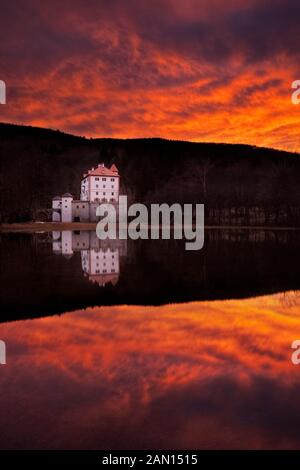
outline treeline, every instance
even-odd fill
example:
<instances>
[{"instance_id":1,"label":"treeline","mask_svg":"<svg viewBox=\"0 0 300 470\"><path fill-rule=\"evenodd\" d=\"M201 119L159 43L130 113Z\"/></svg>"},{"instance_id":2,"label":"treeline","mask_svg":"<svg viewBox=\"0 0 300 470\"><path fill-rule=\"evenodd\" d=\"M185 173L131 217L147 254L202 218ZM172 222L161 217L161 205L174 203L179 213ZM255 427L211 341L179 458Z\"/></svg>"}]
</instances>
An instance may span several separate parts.
<instances>
[{"instance_id":1,"label":"treeline","mask_svg":"<svg viewBox=\"0 0 300 470\"><path fill-rule=\"evenodd\" d=\"M0 206L1 222L12 222L32 220L37 210L50 207L52 196L70 191L75 197L79 197L81 175L88 169L103 161L107 165L114 163L118 166L121 176L121 191L129 196L130 201L136 201L148 204L154 202L205 203L207 222L216 224L257 225L300 225L300 162L299 155L275 150L242 145L210 144L184 142L159 139L86 139L51 130L5 124L0 124L0 187L1 193Z\"/></svg>"}]
</instances>

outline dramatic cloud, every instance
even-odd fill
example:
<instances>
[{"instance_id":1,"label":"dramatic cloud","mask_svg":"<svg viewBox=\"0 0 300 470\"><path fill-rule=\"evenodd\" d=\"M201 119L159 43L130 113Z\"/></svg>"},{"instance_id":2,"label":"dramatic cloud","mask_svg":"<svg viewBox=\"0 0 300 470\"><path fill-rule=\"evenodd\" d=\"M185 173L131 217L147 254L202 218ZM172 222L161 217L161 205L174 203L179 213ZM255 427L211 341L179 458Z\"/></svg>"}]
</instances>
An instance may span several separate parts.
<instances>
[{"instance_id":1,"label":"dramatic cloud","mask_svg":"<svg viewBox=\"0 0 300 470\"><path fill-rule=\"evenodd\" d=\"M168 138L211 141L238 142L298 150L300 146L298 135L300 107L291 105L291 83L300 77L298 37L298 22L300 7L298 0L226 0L191 0L184 2L179 0L129 1L79 0L39 2L35 0L18 0L11 2L4 0L1 4L0 77L7 82L7 105L0 107L0 120L5 121L51 127L83 135L124 137L159 136Z\"/></svg>"}]
</instances>

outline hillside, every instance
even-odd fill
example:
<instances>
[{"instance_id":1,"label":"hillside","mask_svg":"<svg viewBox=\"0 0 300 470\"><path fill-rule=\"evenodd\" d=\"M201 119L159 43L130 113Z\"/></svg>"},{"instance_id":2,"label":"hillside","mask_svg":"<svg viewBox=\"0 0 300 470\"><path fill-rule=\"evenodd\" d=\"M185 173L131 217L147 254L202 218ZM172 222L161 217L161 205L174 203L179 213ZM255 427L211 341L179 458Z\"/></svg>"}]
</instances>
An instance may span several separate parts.
<instances>
[{"instance_id":1,"label":"hillside","mask_svg":"<svg viewBox=\"0 0 300 470\"><path fill-rule=\"evenodd\" d=\"M102 161L109 165L114 162L119 169L121 176L121 190L129 196L131 201L146 202L181 202L206 203L207 221L214 223L281 225L300 225L300 162L299 155L275 150L241 145L195 143L157 139L86 139L51 130L6 124L0 124L0 185L1 193L0 206L1 222L11 222L31 220L38 208L50 207L52 196L66 192L70 192L78 198L81 176L86 170Z\"/></svg>"}]
</instances>

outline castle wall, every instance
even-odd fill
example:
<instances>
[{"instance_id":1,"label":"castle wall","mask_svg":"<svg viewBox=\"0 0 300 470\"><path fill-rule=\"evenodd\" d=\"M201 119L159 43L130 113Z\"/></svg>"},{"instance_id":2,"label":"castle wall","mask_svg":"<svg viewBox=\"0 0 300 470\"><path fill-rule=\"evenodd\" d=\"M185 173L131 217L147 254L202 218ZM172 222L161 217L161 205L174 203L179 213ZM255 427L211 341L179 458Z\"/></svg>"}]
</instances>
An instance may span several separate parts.
<instances>
[{"instance_id":1,"label":"castle wall","mask_svg":"<svg viewBox=\"0 0 300 470\"><path fill-rule=\"evenodd\" d=\"M75 200L75 201L72 202L72 221L74 222L78 221L79 222L88 222L90 221L89 206L89 202Z\"/></svg>"},{"instance_id":2,"label":"castle wall","mask_svg":"<svg viewBox=\"0 0 300 470\"><path fill-rule=\"evenodd\" d=\"M52 211L52 222L61 222L61 212L59 211Z\"/></svg>"},{"instance_id":3,"label":"castle wall","mask_svg":"<svg viewBox=\"0 0 300 470\"><path fill-rule=\"evenodd\" d=\"M78 232L73 232L72 235L72 247L73 251L78 251L90 249L90 232L88 231L80 231Z\"/></svg>"},{"instance_id":4,"label":"castle wall","mask_svg":"<svg viewBox=\"0 0 300 470\"><path fill-rule=\"evenodd\" d=\"M61 222L72 222L72 197L66 197L62 196L61 215Z\"/></svg>"},{"instance_id":5,"label":"castle wall","mask_svg":"<svg viewBox=\"0 0 300 470\"><path fill-rule=\"evenodd\" d=\"M119 194L119 176L112 177L114 176L89 176L89 193L90 201L94 202L98 200L103 201L104 200L110 202L117 201Z\"/></svg>"},{"instance_id":6,"label":"castle wall","mask_svg":"<svg viewBox=\"0 0 300 470\"><path fill-rule=\"evenodd\" d=\"M57 210L53 210L52 215L52 221L55 222L98 222L100 218L96 214L97 208L101 202L93 202L78 200L73 200L68 197L64 198L63 196L61 204ZM117 202L111 202L108 204L114 204L116 211L116 215L118 218L118 206ZM54 203L57 201L53 201L53 209ZM54 205L57 206L57 204Z\"/></svg>"},{"instance_id":7,"label":"castle wall","mask_svg":"<svg viewBox=\"0 0 300 470\"><path fill-rule=\"evenodd\" d=\"M61 250L63 255L73 255L72 240L72 232L70 231L62 231L61 234Z\"/></svg>"},{"instance_id":8,"label":"castle wall","mask_svg":"<svg viewBox=\"0 0 300 470\"><path fill-rule=\"evenodd\" d=\"M119 254L118 249L112 250L108 248L108 249L104 251L100 250L95 250L91 249L89 252L89 259L90 273L91 275L98 274L119 274Z\"/></svg>"},{"instance_id":9,"label":"castle wall","mask_svg":"<svg viewBox=\"0 0 300 470\"><path fill-rule=\"evenodd\" d=\"M52 210L53 208L52 215L52 221L55 222L60 222L61 220L61 206L62 202L61 199L54 198L52 201Z\"/></svg>"}]
</instances>

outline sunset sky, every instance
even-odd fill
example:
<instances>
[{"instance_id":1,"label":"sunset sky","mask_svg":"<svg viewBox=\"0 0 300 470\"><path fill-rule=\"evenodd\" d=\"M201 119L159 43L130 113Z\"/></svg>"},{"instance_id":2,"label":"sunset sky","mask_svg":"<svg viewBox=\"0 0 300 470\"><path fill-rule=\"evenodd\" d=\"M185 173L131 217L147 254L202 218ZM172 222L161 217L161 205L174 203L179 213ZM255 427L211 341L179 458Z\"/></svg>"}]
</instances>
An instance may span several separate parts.
<instances>
[{"instance_id":1,"label":"sunset sky","mask_svg":"<svg viewBox=\"0 0 300 470\"><path fill-rule=\"evenodd\" d=\"M36 0L0 0L0 78L7 84L7 105L0 105L0 121L52 128L90 137L160 137L185 140L243 143L280 148L295 151L300 151L300 107L291 104L291 83L300 78L300 0L63 0L40 1Z\"/></svg>"}]
</instances>

